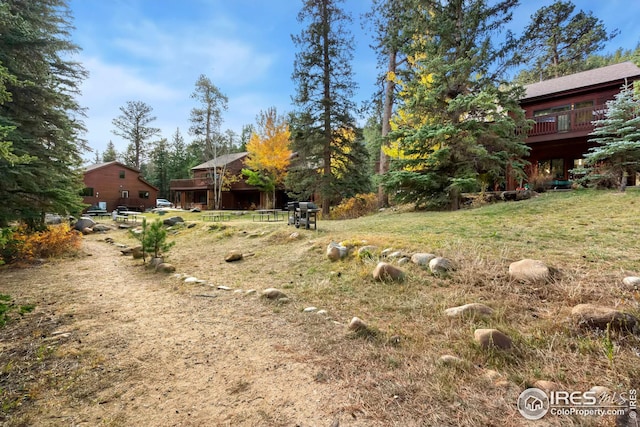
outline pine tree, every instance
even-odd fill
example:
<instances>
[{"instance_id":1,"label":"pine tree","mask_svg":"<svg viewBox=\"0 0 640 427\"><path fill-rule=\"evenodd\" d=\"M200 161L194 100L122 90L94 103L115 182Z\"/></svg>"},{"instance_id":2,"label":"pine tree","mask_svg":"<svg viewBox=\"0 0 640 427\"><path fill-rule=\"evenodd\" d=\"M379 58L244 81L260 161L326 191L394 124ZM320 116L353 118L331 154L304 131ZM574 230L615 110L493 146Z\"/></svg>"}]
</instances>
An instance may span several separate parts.
<instances>
[{"instance_id":1,"label":"pine tree","mask_svg":"<svg viewBox=\"0 0 640 427\"><path fill-rule=\"evenodd\" d=\"M478 190L505 183L517 174L523 174L524 156L529 152L523 141L524 135L517 131L525 125L524 114L518 103L523 88L506 85L503 79L504 73L518 59L513 53L516 46L513 36L508 31L502 44L497 45L499 31L511 18L511 12L518 0L504 0L487 6L484 0L452 0L447 2L431 1L422 9L426 16L412 22L414 34L406 52L411 64L413 76L403 84L402 103L394 118L396 127L391 137L395 139L402 154L394 162L394 170L385 177L385 185L399 201L416 203L418 207L445 208L458 208L461 192Z\"/></svg>"},{"instance_id":2,"label":"pine tree","mask_svg":"<svg viewBox=\"0 0 640 427\"><path fill-rule=\"evenodd\" d=\"M351 18L339 6L342 0L304 0L302 8L298 16L298 21L307 25L300 35L292 36L294 42L300 49L295 58L293 77L297 84L297 93L293 99L298 110L292 120L292 150L298 153L297 164L290 171L287 180L291 195L298 198L316 190L321 197L323 214L328 215L331 204L339 200L341 196L341 182L333 173L332 163L336 157L342 155L347 146L336 145L337 133L347 129L355 130L355 122L352 115L355 108L352 99L356 85L353 80L351 65L353 54L353 38L345 26L351 22Z\"/></svg>"},{"instance_id":3,"label":"pine tree","mask_svg":"<svg viewBox=\"0 0 640 427\"><path fill-rule=\"evenodd\" d=\"M574 14L575 6L571 1L556 0L553 4L540 8L531 18L531 22L525 29L522 43L522 57L533 62L532 68L521 71L517 79L520 83L524 84L558 77L582 71L589 56L601 50L605 44L619 33L617 30L608 33L602 20L596 17L590 12L585 12L581 10Z\"/></svg>"},{"instance_id":4,"label":"pine tree","mask_svg":"<svg viewBox=\"0 0 640 427\"><path fill-rule=\"evenodd\" d=\"M112 124L117 128L111 132L129 142L125 155L125 163L130 166L140 170L143 162L147 147L153 137L160 133L160 129L149 125L157 118L151 115L154 108L141 101L128 101L125 106L120 107L121 114L116 118L112 120Z\"/></svg>"},{"instance_id":5,"label":"pine tree","mask_svg":"<svg viewBox=\"0 0 640 427\"><path fill-rule=\"evenodd\" d=\"M75 99L80 83L87 75L81 65L69 59L80 48L70 41L71 16L65 0L5 0L0 3L0 60L10 78L3 81L7 91L11 96L11 101L0 105L0 126L6 134L4 140L12 144L13 156L32 159L27 163L14 163L0 158L0 198L3 202L0 208L0 227L15 219L23 220L31 229L43 226L45 212L77 213L83 208L80 193L82 182L80 150L89 150L81 136L85 129L82 122L83 110Z\"/></svg>"},{"instance_id":6,"label":"pine tree","mask_svg":"<svg viewBox=\"0 0 640 427\"><path fill-rule=\"evenodd\" d=\"M622 85L621 91L614 98L606 103L607 107L605 118L594 121L594 130L589 141L597 143L596 147L591 147L585 157L588 174L587 180L596 181L602 180L604 176L611 175L616 182L620 191L625 191L627 174L640 171L640 97L631 84Z\"/></svg>"},{"instance_id":7,"label":"pine tree","mask_svg":"<svg viewBox=\"0 0 640 427\"><path fill-rule=\"evenodd\" d=\"M118 156L114 143L110 140L105 150L103 153L102 158L102 162L109 162L116 161Z\"/></svg>"},{"instance_id":8,"label":"pine tree","mask_svg":"<svg viewBox=\"0 0 640 427\"><path fill-rule=\"evenodd\" d=\"M159 189L159 197L168 198L170 190L170 158L169 145L166 139L163 138L154 143L154 147L150 153L150 160L148 172L148 180Z\"/></svg>"}]
</instances>

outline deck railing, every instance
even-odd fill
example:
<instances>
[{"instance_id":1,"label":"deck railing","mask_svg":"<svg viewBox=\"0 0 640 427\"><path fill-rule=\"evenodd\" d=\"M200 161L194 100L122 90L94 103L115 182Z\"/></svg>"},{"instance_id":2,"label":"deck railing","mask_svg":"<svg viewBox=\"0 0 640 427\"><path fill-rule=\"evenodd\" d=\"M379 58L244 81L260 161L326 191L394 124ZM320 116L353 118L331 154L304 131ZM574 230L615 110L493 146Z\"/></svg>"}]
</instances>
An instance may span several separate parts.
<instances>
[{"instance_id":1,"label":"deck railing","mask_svg":"<svg viewBox=\"0 0 640 427\"><path fill-rule=\"evenodd\" d=\"M535 122L532 128L528 133L529 137L542 135L546 135L559 133L586 132L593 130L593 126L592 121L604 118L604 114L606 109L606 105L597 105L597 106L566 111L549 114L532 118Z\"/></svg>"}]
</instances>

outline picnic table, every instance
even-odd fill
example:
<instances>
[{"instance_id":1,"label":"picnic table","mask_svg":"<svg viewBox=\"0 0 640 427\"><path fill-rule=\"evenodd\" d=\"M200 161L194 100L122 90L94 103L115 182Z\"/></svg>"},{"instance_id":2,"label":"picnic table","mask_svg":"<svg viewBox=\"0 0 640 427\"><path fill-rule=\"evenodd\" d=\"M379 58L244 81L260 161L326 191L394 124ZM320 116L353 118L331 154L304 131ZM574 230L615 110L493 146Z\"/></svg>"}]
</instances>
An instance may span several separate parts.
<instances>
[{"instance_id":1,"label":"picnic table","mask_svg":"<svg viewBox=\"0 0 640 427\"><path fill-rule=\"evenodd\" d=\"M266 222L284 220L286 212L278 209L263 209L254 211L253 217L253 221L268 221Z\"/></svg>"},{"instance_id":2,"label":"picnic table","mask_svg":"<svg viewBox=\"0 0 640 427\"><path fill-rule=\"evenodd\" d=\"M125 222L123 223L132 222L137 223L140 212L134 211L123 211L115 215L114 220L117 222Z\"/></svg>"},{"instance_id":3,"label":"picnic table","mask_svg":"<svg viewBox=\"0 0 640 427\"><path fill-rule=\"evenodd\" d=\"M230 221L231 219L231 215L230 213L220 212L211 212L207 213L202 214L202 220L205 221Z\"/></svg>"}]
</instances>

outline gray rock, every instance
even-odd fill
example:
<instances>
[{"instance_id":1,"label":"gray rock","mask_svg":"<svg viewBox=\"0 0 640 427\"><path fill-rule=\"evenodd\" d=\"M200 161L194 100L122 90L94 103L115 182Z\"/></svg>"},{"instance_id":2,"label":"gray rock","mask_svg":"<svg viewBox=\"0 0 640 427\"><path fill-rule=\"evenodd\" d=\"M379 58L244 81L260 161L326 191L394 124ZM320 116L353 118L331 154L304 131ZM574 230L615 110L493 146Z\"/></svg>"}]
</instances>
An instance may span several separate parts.
<instances>
[{"instance_id":1,"label":"gray rock","mask_svg":"<svg viewBox=\"0 0 640 427\"><path fill-rule=\"evenodd\" d=\"M321 315L327 315L328 313L328 311L323 309L322 310L318 310L316 313L316 314Z\"/></svg>"},{"instance_id":2,"label":"gray rock","mask_svg":"<svg viewBox=\"0 0 640 427\"><path fill-rule=\"evenodd\" d=\"M227 291L232 290L232 288L224 285L221 285L217 286L218 291L219 290L222 290Z\"/></svg>"},{"instance_id":3,"label":"gray rock","mask_svg":"<svg viewBox=\"0 0 640 427\"><path fill-rule=\"evenodd\" d=\"M86 228L91 228L97 223L94 221L90 218L85 217L81 217L76 223L74 226L74 229L81 232Z\"/></svg>"},{"instance_id":4,"label":"gray rock","mask_svg":"<svg viewBox=\"0 0 640 427\"><path fill-rule=\"evenodd\" d=\"M630 277L625 277L622 282L625 287L626 288L630 290L640 290L640 277L634 276L628 276Z\"/></svg>"},{"instance_id":5,"label":"gray rock","mask_svg":"<svg viewBox=\"0 0 640 427\"><path fill-rule=\"evenodd\" d=\"M540 283L549 281L552 277L551 269L541 261L530 259L524 259L519 261L511 263L509 267L509 275L512 280L515 280L528 283Z\"/></svg>"},{"instance_id":6,"label":"gray rock","mask_svg":"<svg viewBox=\"0 0 640 427\"><path fill-rule=\"evenodd\" d=\"M247 290L245 294L248 295L256 294L258 292L254 289L250 289L248 290Z\"/></svg>"},{"instance_id":7,"label":"gray rock","mask_svg":"<svg viewBox=\"0 0 640 427\"><path fill-rule=\"evenodd\" d=\"M402 257L402 252L400 251L393 251L386 255L387 258L392 259L396 259Z\"/></svg>"},{"instance_id":8,"label":"gray rock","mask_svg":"<svg viewBox=\"0 0 640 427\"><path fill-rule=\"evenodd\" d=\"M178 223L184 223L184 221L182 217L178 216L173 216L175 217L170 217L163 220L163 224L167 226L173 226L177 224Z\"/></svg>"},{"instance_id":9,"label":"gray rock","mask_svg":"<svg viewBox=\"0 0 640 427\"><path fill-rule=\"evenodd\" d=\"M294 240L298 239L300 236L301 235L297 232L294 232L289 235L289 239Z\"/></svg>"},{"instance_id":10,"label":"gray rock","mask_svg":"<svg viewBox=\"0 0 640 427\"><path fill-rule=\"evenodd\" d=\"M303 309L303 312L307 313L316 312L318 310L317 307L310 306L312 307L307 307Z\"/></svg>"},{"instance_id":11,"label":"gray rock","mask_svg":"<svg viewBox=\"0 0 640 427\"><path fill-rule=\"evenodd\" d=\"M427 266L432 259L436 258L436 255L429 253L417 253L412 255L411 260L414 264L421 266Z\"/></svg>"},{"instance_id":12,"label":"gray rock","mask_svg":"<svg viewBox=\"0 0 640 427\"><path fill-rule=\"evenodd\" d=\"M390 254L394 252L394 249L392 248L387 248L383 250L382 250L380 254L381 257L384 258L385 258Z\"/></svg>"},{"instance_id":13,"label":"gray rock","mask_svg":"<svg viewBox=\"0 0 640 427\"><path fill-rule=\"evenodd\" d=\"M93 231L96 232L107 232L112 230L112 228L107 225L103 224L97 224L93 226Z\"/></svg>"},{"instance_id":14,"label":"gray rock","mask_svg":"<svg viewBox=\"0 0 640 427\"><path fill-rule=\"evenodd\" d=\"M602 330L606 330L608 324L611 329L630 332L634 332L635 328L640 326L638 319L633 315L611 308L599 306L591 304L579 304L572 308L571 316L578 325Z\"/></svg>"},{"instance_id":15,"label":"gray rock","mask_svg":"<svg viewBox=\"0 0 640 427\"><path fill-rule=\"evenodd\" d=\"M348 329L352 331L356 332L368 329L367 325L359 318L357 317L353 317L348 326Z\"/></svg>"},{"instance_id":16,"label":"gray rock","mask_svg":"<svg viewBox=\"0 0 640 427\"><path fill-rule=\"evenodd\" d=\"M336 261L341 259L347 256L348 252L348 248L336 242L332 242L328 245L326 253L328 258L332 261Z\"/></svg>"},{"instance_id":17,"label":"gray rock","mask_svg":"<svg viewBox=\"0 0 640 427\"><path fill-rule=\"evenodd\" d=\"M188 276L190 277L186 277L184 280L185 283L192 284L197 283L199 279L195 278L197 277Z\"/></svg>"},{"instance_id":18,"label":"gray rock","mask_svg":"<svg viewBox=\"0 0 640 427\"><path fill-rule=\"evenodd\" d=\"M474 333L474 340L479 344L482 349L486 349L494 347L501 349L510 349L512 346L512 341L507 335L496 329L476 329Z\"/></svg>"},{"instance_id":19,"label":"gray rock","mask_svg":"<svg viewBox=\"0 0 640 427\"><path fill-rule=\"evenodd\" d=\"M448 272L454 270L453 263L449 260L442 257L437 257L429 260L429 267L431 272L435 274L440 274Z\"/></svg>"},{"instance_id":20,"label":"gray rock","mask_svg":"<svg viewBox=\"0 0 640 427\"><path fill-rule=\"evenodd\" d=\"M166 263L161 263L156 266L156 271L164 273L171 273L175 272L176 268L172 264Z\"/></svg>"},{"instance_id":21,"label":"gray rock","mask_svg":"<svg viewBox=\"0 0 640 427\"><path fill-rule=\"evenodd\" d=\"M243 253L237 250L231 250L225 257L225 261L227 262L231 262L238 261L243 259Z\"/></svg>"},{"instance_id":22,"label":"gray rock","mask_svg":"<svg viewBox=\"0 0 640 427\"><path fill-rule=\"evenodd\" d=\"M89 227L82 229L82 234L85 235L93 234L94 232L95 231L91 228Z\"/></svg>"},{"instance_id":23,"label":"gray rock","mask_svg":"<svg viewBox=\"0 0 640 427\"><path fill-rule=\"evenodd\" d=\"M445 310L445 314L450 317L460 317L468 315L490 315L493 313L493 309L483 304L479 303L471 303L460 306L449 308Z\"/></svg>"},{"instance_id":24,"label":"gray rock","mask_svg":"<svg viewBox=\"0 0 640 427\"><path fill-rule=\"evenodd\" d=\"M405 273L400 269L388 263L383 262L379 262L372 273L374 280L383 281L402 281L405 277Z\"/></svg>"},{"instance_id":25,"label":"gray rock","mask_svg":"<svg viewBox=\"0 0 640 427\"><path fill-rule=\"evenodd\" d=\"M406 257L401 257L398 261L398 265L404 265L409 263L410 262L410 258L405 256Z\"/></svg>"},{"instance_id":26,"label":"gray rock","mask_svg":"<svg viewBox=\"0 0 640 427\"><path fill-rule=\"evenodd\" d=\"M262 291L262 295L264 298L276 300L276 299L287 298L287 295L281 291L275 288L268 288Z\"/></svg>"},{"instance_id":27,"label":"gray rock","mask_svg":"<svg viewBox=\"0 0 640 427\"><path fill-rule=\"evenodd\" d=\"M154 268L163 263L164 263L164 258L160 256L161 257L152 257L150 260L149 265Z\"/></svg>"},{"instance_id":28,"label":"gray rock","mask_svg":"<svg viewBox=\"0 0 640 427\"><path fill-rule=\"evenodd\" d=\"M143 258L143 253L142 246L138 246L131 248L131 253L134 259L139 259Z\"/></svg>"},{"instance_id":29,"label":"gray rock","mask_svg":"<svg viewBox=\"0 0 640 427\"><path fill-rule=\"evenodd\" d=\"M46 215L45 213L45 224L50 225L61 224L63 220L61 216L56 214L51 214L47 213Z\"/></svg>"}]
</instances>

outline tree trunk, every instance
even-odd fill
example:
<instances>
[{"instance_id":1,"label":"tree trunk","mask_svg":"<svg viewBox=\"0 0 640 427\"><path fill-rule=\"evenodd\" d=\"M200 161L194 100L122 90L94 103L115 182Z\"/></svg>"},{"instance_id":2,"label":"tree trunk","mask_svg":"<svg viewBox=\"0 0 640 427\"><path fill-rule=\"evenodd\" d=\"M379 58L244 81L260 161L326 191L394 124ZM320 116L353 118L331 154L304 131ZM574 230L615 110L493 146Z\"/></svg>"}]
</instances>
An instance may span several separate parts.
<instances>
[{"instance_id":1,"label":"tree trunk","mask_svg":"<svg viewBox=\"0 0 640 427\"><path fill-rule=\"evenodd\" d=\"M322 196L322 213L328 217L331 203L331 199L330 191L332 178L331 163L332 122L331 117L331 58L329 48L329 20L326 0L322 2L323 24L322 40L323 56L323 79L324 129L324 137L323 158L324 162L323 169Z\"/></svg>"},{"instance_id":2,"label":"tree trunk","mask_svg":"<svg viewBox=\"0 0 640 427\"><path fill-rule=\"evenodd\" d=\"M392 48L389 54L388 70L385 84L385 88L382 123L381 134L383 141L381 146L378 173L381 176L389 171L389 160L387 155L384 151L384 147L388 146L387 136L390 131L390 121L392 113L394 100L395 82L388 77L391 73L395 74L397 67L397 51ZM378 207L380 208L389 206L389 200L388 195L385 191L381 183L378 185Z\"/></svg>"}]
</instances>

